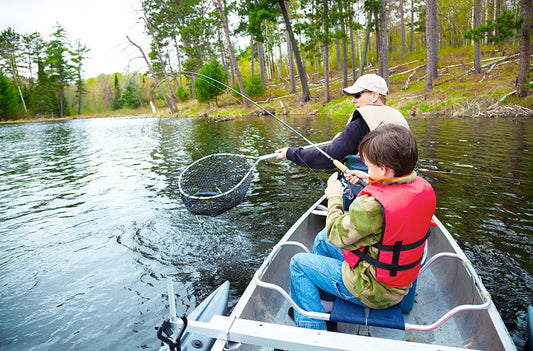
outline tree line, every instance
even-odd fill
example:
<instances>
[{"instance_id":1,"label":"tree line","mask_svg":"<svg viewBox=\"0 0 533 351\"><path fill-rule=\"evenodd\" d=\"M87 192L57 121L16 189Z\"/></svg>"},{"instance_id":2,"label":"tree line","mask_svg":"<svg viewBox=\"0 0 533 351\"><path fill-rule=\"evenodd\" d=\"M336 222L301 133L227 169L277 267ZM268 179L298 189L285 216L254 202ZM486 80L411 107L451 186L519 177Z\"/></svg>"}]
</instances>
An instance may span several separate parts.
<instances>
[{"instance_id":1,"label":"tree line","mask_svg":"<svg viewBox=\"0 0 533 351\"><path fill-rule=\"evenodd\" d=\"M28 116L62 117L82 114L82 111L89 114L126 108L137 108L144 102L157 99L147 76L142 74L133 74L125 75L118 73L111 75L101 75L97 78L83 79L84 63L90 50L78 38L72 43L69 39L65 28L57 23L48 41L44 40L41 33L22 34L15 32L11 27L0 32L0 120L8 120Z\"/></svg>"},{"instance_id":2,"label":"tree line","mask_svg":"<svg viewBox=\"0 0 533 351\"><path fill-rule=\"evenodd\" d=\"M516 80L518 97L529 94L529 48L531 24L531 0L461 0L452 2L441 0L362 0L358 1L338 0L233 0L206 2L191 0L142 0L139 13L151 41L150 48L142 48L135 38L126 37L130 44L137 48L147 67L147 72L134 74L97 77L85 82L80 78L88 49L78 41L72 46L67 40L65 30L58 24L48 43L37 33L22 36L9 29L0 34L0 118L30 114L46 114L60 116L73 113L65 102L65 88L70 99L76 102L78 115L84 105L87 112L108 111L126 106L132 107L150 100L161 100L175 115L178 111L178 102L190 99L208 103L225 91L223 87L201 77L205 74L229 85L246 97L264 94L268 82L286 80L290 82L290 93L298 93L303 104L311 99L308 77L310 73L323 76L323 102L330 101L330 73L334 70L341 72L343 88L347 86L365 72L369 65L377 66L379 74L389 81L389 61L392 56L405 62L412 53L424 51L426 60L426 91L431 91L439 70L439 50L449 47L475 51L474 70L481 71L480 45L491 45L497 50L504 50L507 45L519 42L520 56L518 77L509 78ZM236 51L236 40L245 41L244 49ZM246 108L250 108L248 101L244 96L241 101Z\"/></svg>"},{"instance_id":3,"label":"tree line","mask_svg":"<svg viewBox=\"0 0 533 351\"><path fill-rule=\"evenodd\" d=\"M183 78L183 72L198 72L213 60L218 62L225 75L234 89L246 96L248 83L260 81L265 90L269 80L280 79L286 70L292 93L296 93L298 80L302 103L309 102L311 95L307 79L309 69L323 76L324 103L330 100L329 79L332 68L342 72L342 86L347 86L361 75L369 63L377 64L379 73L389 83L389 56L401 54L402 61L417 48L426 51L426 91L432 91L433 81L438 75L438 63L439 49L448 46L475 50L474 71L481 71L481 45L492 45L501 50L509 43L520 41L520 70L517 79L517 96L527 96L529 86L529 47L531 23L531 1L481 0L462 0L453 2L441 0L364 0L358 1L332 0L263 0L198 2L194 0L142 0L142 18L153 43L147 55L132 38L127 39L139 49L163 97L174 114L177 108L177 98L173 93L173 89L187 89L190 96L195 99L195 83L203 78L190 73ZM235 54L234 42L237 37L249 39L245 54ZM242 104L249 109L248 100L243 95Z\"/></svg>"}]
</instances>

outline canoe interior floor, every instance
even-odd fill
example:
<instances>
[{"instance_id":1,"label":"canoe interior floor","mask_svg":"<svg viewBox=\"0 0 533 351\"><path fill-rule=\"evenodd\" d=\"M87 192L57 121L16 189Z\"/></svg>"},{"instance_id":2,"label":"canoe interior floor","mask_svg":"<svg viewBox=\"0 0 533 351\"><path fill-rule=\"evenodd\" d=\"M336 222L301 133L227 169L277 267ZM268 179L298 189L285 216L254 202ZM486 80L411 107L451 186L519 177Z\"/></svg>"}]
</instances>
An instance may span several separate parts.
<instances>
[{"instance_id":1,"label":"canoe interior floor","mask_svg":"<svg viewBox=\"0 0 533 351\"><path fill-rule=\"evenodd\" d=\"M338 332L389 339L437 345L442 345L456 347L469 347L468 341L463 341L453 317L441 326L432 331L407 331L376 327L361 326L344 323L338 323ZM435 278L430 270L422 274L419 278L415 302L413 309L409 314L404 314L405 322L412 324L430 324L437 320L452 308L446 304L442 293L438 286ZM294 323L288 316L287 312L290 305L288 302L284 302L275 317L273 323L288 325L294 325ZM425 301L425 305L421 305L418 301L419 297ZM273 350L266 348L261 348L261 350Z\"/></svg>"}]
</instances>

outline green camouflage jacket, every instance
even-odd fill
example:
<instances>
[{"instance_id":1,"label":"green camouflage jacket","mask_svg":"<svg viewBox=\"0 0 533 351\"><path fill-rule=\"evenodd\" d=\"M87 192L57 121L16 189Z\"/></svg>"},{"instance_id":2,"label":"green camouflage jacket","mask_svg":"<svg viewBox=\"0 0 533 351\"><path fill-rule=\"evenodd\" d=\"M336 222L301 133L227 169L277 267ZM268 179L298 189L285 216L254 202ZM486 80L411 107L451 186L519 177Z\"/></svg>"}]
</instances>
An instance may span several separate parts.
<instances>
[{"instance_id":1,"label":"green camouflage jacket","mask_svg":"<svg viewBox=\"0 0 533 351\"><path fill-rule=\"evenodd\" d=\"M383 229L384 218L382 206L371 196L366 194L356 198L350 206L348 213L343 212L343 201L341 196L330 197L328 201L328 212L326 221L327 235L329 242L343 250L355 250L366 246L370 246L367 254L377 259L377 249L371 246L381 240ZM400 302L407 293L412 284L402 288L393 288L377 281L375 267L362 259L353 269L345 260L342 267L343 283L351 293L368 307L381 309L390 307ZM413 182L417 174L413 172L411 175L389 181L382 182L382 184L401 184Z\"/></svg>"}]
</instances>

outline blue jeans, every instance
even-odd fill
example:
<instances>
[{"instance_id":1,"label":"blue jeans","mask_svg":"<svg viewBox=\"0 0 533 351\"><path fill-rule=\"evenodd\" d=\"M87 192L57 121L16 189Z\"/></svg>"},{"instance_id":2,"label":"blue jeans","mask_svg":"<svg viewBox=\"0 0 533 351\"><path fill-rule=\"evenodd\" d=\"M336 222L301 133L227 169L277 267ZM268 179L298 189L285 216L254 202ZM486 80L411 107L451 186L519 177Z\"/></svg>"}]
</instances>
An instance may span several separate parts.
<instances>
[{"instance_id":1,"label":"blue jeans","mask_svg":"<svg viewBox=\"0 0 533 351\"><path fill-rule=\"evenodd\" d=\"M343 299L355 304L364 306L364 304L351 294L344 285L342 278L342 264L344 260L342 250L329 243L325 228L317 234L313 247L312 253L298 253L291 259L290 266L291 288L291 296L296 303L303 309L307 311L318 312L325 312L320 300L321 296L324 292ZM326 326L325 321L309 318L299 314L295 309L294 314L296 325L305 328L325 330Z\"/></svg>"}]
</instances>

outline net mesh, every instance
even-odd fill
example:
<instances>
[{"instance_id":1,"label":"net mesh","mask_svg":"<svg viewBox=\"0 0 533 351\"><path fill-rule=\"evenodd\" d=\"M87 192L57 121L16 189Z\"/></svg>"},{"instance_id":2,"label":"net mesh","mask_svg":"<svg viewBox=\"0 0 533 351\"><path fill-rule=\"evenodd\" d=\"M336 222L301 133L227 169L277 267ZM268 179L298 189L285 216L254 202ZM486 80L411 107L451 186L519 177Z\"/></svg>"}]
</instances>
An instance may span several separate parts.
<instances>
[{"instance_id":1,"label":"net mesh","mask_svg":"<svg viewBox=\"0 0 533 351\"><path fill-rule=\"evenodd\" d=\"M185 169L180 176L179 181L179 189L182 200L188 210L194 214L216 216L236 206L242 202L252 181L255 163L249 158L243 155L231 154L214 154L198 160Z\"/></svg>"}]
</instances>

